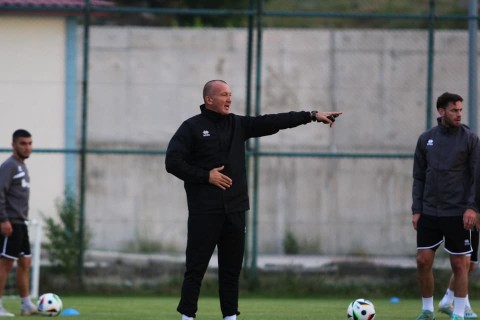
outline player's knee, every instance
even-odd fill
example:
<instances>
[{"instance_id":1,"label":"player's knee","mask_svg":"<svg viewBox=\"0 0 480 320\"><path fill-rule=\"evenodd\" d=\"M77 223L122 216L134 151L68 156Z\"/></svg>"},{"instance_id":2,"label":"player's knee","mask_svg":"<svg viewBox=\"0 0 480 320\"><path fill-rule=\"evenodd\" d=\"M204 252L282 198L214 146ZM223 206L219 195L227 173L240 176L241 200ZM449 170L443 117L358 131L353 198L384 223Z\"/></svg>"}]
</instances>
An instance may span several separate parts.
<instances>
[{"instance_id":1,"label":"player's knee","mask_svg":"<svg viewBox=\"0 0 480 320\"><path fill-rule=\"evenodd\" d=\"M3 258L1 259L0 260L0 268L1 268L8 273L9 272L10 272L13 267L14 261L15 260Z\"/></svg>"},{"instance_id":2,"label":"player's knee","mask_svg":"<svg viewBox=\"0 0 480 320\"><path fill-rule=\"evenodd\" d=\"M454 273L467 273L468 271L468 269L462 261L452 260L451 262L451 266Z\"/></svg>"},{"instance_id":3,"label":"player's knee","mask_svg":"<svg viewBox=\"0 0 480 320\"><path fill-rule=\"evenodd\" d=\"M29 270L29 269L31 265L31 260L30 258L20 257L17 262L18 268L24 269L25 270Z\"/></svg>"},{"instance_id":4,"label":"player's knee","mask_svg":"<svg viewBox=\"0 0 480 320\"><path fill-rule=\"evenodd\" d=\"M421 254L417 254L416 260L417 264L417 268L421 270L427 270L432 268L433 260L431 256L429 255Z\"/></svg>"}]
</instances>

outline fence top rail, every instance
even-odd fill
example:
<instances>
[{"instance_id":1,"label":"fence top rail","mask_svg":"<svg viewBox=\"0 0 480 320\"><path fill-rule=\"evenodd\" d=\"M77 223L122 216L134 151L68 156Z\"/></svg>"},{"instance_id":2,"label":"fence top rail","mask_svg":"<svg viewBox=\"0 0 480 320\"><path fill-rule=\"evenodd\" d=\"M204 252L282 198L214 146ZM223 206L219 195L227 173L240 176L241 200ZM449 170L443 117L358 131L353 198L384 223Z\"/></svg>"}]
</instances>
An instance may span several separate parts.
<instances>
[{"instance_id":1,"label":"fence top rail","mask_svg":"<svg viewBox=\"0 0 480 320\"><path fill-rule=\"evenodd\" d=\"M419 14L405 13L366 13L344 12L320 12L298 11L294 12L282 11L264 11L262 15L270 17L294 17L317 18L327 18L350 19L382 19L405 20L424 20L432 18L432 15L428 13ZM476 15L448 14L442 15L434 14L433 17L436 20L478 20L480 16Z\"/></svg>"},{"instance_id":2,"label":"fence top rail","mask_svg":"<svg viewBox=\"0 0 480 320\"><path fill-rule=\"evenodd\" d=\"M0 12L23 11L29 11L40 12L45 11L56 12L85 13L85 11L93 13L142 13L165 14L194 15L230 15L251 16L259 14L257 9L226 9L170 8L125 7L111 6L84 5L70 6L36 5L34 4L22 5L0 4ZM406 20L423 20L432 18L431 13L412 14L414 13L370 13L348 12L330 12L308 11L275 11L263 10L260 15L268 17L294 17L317 18L359 19L383 19ZM450 14L442 15L436 14L432 16L436 20L480 20L479 15L459 14Z\"/></svg>"},{"instance_id":3,"label":"fence top rail","mask_svg":"<svg viewBox=\"0 0 480 320\"><path fill-rule=\"evenodd\" d=\"M395 159L408 159L413 158L413 154L407 153L383 153L349 152L292 152L290 151L280 152L258 151L250 150L246 151L247 156L272 157L288 157L305 158L309 157L318 158L372 158ZM85 154L110 155L165 155L167 150L145 150L123 149L86 149ZM33 153L47 153L80 154L83 150L71 148L69 149L55 148L36 148ZM0 153L9 153L13 150L5 148L0 148Z\"/></svg>"},{"instance_id":4,"label":"fence top rail","mask_svg":"<svg viewBox=\"0 0 480 320\"><path fill-rule=\"evenodd\" d=\"M247 16L256 14L256 10L240 9L200 9L178 8L158 8L136 7L108 7L91 5L89 6L70 6L36 5L12 5L0 4L0 11L35 11L40 12L45 11L83 13L86 11L93 13L143 13L166 14L198 15L242 15Z\"/></svg>"}]
</instances>

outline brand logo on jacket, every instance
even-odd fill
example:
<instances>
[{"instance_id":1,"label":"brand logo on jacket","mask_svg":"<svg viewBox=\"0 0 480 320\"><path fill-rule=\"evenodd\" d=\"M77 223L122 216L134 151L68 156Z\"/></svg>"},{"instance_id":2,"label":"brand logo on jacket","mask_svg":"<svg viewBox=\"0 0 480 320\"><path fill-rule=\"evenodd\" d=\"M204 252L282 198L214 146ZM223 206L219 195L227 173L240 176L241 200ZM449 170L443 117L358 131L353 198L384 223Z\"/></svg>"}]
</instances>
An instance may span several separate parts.
<instances>
[{"instance_id":1,"label":"brand logo on jacket","mask_svg":"<svg viewBox=\"0 0 480 320\"><path fill-rule=\"evenodd\" d=\"M429 139L427 143L427 146L433 146L433 139Z\"/></svg>"},{"instance_id":2,"label":"brand logo on jacket","mask_svg":"<svg viewBox=\"0 0 480 320\"><path fill-rule=\"evenodd\" d=\"M19 166L17 167L18 173L13 176L13 179L18 179L22 178L21 180L21 184L22 188L30 188L30 183L25 179L26 173L21 166Z\"/></svg>"},{"instance_id":3,"label":"brand logo on jacket","mask_svg":"<svg viewBox=\"0 0 480 320\"><path fill-rule=\"evenodd\" d=\"M208 130L204 130L203 133L203 137L209 137L210 135L210 134Z\"/></svg>"},{"instance_id":4,"label":"brand logo on jacket","mask_svg":"<svg viewBox=\"0 0 480 320\"><path fill-rule=\"evenodd\" d=\"M24 179L22 179L21 182L22 188L27 189L25 188L30 188L30 183Z\"/></svg>"},{"instance_id":5,"label":"brand logo on jacket","mask_svg":"<svg viewBox=\"0 0 480 320\"><path fill-rule=\"evenodd\" d=\"M23 172L20 172L14 175L13 178L14 179L18 179L24 177L26 175L25 172L21 171Z\"/></svg>"}]
</instances>

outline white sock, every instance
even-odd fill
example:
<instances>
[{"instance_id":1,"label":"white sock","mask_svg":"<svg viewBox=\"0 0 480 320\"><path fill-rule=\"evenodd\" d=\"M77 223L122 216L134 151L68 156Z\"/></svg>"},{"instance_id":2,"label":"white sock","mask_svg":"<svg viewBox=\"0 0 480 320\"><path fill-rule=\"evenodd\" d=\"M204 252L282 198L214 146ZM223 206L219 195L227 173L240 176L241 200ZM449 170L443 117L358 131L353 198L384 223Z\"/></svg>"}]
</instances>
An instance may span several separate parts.
<instances>
[{"instance_id":1,"label":"white sock","mask_svg":"<svg viewBox=\"0 0 480 320\"><path fill-rule=\"evenodd\" d=\"M22 297L21 299L21 303L22 307L24 305L28 305L28 307L31 303L32 304L30 297L29 296L27 297Z\"/></svg>"},{"instance_id":2,"label":"white sock","mask_svg":"<svg viewBox=\"0 0 480 320\"><path fill-rule=\"evenodd\" d=\"M449 305L453 303L454 295L454 291L453 291L448 288L440 303L440 304L445 305Z\"/></svg>"},{"instance_id":3,"label":"white sock","mask_svg":"<svg viewBox=\"0 0 480 320\"><path fill-rule=\"evenodd\" d=\"M462 317L464 316L465 308L465 302L466 298L464 297L454 297L454 307L453 314L455 314Z\"/></svg>"},{"instance_id":4,"label":"white sock","mask_svg":"<svg viewBox=\"0 0 480 320\"><path fill-rule=\"evenodd\" d=\"M230 315L232 316L228 316L224 317L224 320L236 320L237 318L237 316L235 315Z\"/></svg>"},{"instance_id":5,"label":"white sock","mask_svg":"<svg viewBox=\"0 0 480 320\"><path fill-rule=\"evenodd\" d=\"M465 302L465 305L466 307L471 308L471 306L469 300L469 295L467 294L465 300L466 298Z\"/></svg>"},{"instance_id":6,"label":"white sock","mask_svg":"<svg viewBox=\"0 0 480 320\"><path fill-rule=\"evenodd\" d=\"M182 320L194 320L194 318L190 317L187 316L182 314Z\"/></svg>"},{"instance_id":7,"label":"white sock","mask_svg":"<svg viewBox=\"0 0 480 320\"><path fill-rule=\"evenodd\" d=\"M427 310L433 312L434 310L433 301L433 297L434 296L426 298L422 297L422 310Z\"/></svg>"}]
</instances>

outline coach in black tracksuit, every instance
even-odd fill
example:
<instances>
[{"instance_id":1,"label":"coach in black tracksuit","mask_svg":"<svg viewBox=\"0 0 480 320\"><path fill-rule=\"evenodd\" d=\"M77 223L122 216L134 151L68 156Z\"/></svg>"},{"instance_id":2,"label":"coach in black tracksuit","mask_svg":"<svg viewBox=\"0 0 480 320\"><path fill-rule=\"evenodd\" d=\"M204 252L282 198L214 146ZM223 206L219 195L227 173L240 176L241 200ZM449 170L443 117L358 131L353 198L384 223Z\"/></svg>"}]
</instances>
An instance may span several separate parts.
<instances>
[{"instance_id":1,"label":"coach in black tracksuit","mask_svg":"<svg viewBox=\"0 0 480 320\"><path fill-rule=\"evenodd\" d=\"M181 300L177 309L182 315L182 319L193 319L195 315L202 280L215 247L218 246L219 290L221 309L224 319L230 320L235 319L238 314L238 300L239 278L243 260L245 233L245 213L249 208L245 159L245 141L250 138L274 134L283 129L291 128L314 121L318 121L332 125L335 117L339 116L342 112L290 112L254 117L240 116L229 113L231 101L231 90L227 83L221 80L213 80L206 83L203 92L204 104L200 106L201 113L183 122L172 138L168 146L165 163L168 172L183 180L187 196L189 214L186 256L186 269L182 290Z\"/></svg>"}]
</instances>

